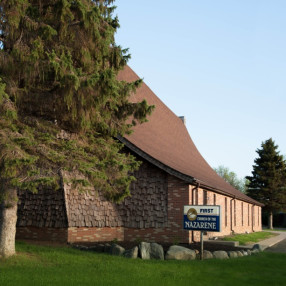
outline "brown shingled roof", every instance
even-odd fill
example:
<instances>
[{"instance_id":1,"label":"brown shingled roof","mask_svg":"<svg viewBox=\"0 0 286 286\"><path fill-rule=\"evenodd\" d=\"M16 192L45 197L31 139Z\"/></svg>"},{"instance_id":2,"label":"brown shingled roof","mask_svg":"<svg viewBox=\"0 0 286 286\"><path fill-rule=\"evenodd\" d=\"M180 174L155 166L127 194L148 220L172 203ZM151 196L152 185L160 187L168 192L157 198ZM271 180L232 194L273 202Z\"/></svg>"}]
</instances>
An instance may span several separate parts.
<instances>
[{"instance_id":1,"label":"brown shingled roof","mask_svg":"<svg viewBox=\"0 0 286 286\"><path fill-rule=\"evenodd\" d=\"M258 205L262 204L250 198L234 188L220 177L209 165L201 155L192 140L182 120L175 115L150 89L144 82L141 87L129 98L133 102L138 102L144 99L151 105L155 105L155 110L149 118L147 123L135 126L133 134L121 139L127 146L137 153L166 171L193 184L199 183L202 188L208 189L231 196L244 201L253 203ZM118 79L130 82L140 79L128 65L124 70L119 73Z\"/></svg>"}]
</instances>

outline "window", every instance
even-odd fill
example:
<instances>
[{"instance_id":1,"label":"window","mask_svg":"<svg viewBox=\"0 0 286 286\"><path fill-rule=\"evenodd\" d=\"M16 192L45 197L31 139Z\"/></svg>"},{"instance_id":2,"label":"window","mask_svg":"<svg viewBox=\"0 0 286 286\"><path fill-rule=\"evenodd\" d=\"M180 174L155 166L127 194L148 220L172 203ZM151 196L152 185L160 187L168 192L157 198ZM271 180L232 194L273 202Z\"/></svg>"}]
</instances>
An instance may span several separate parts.
<instances>
[{"instance_id":1,"label":"window","mask_svg":"<svg viewBox=\"0 0 286 286\"><path fill-rule=\"evenodd\" d=\"M216 194L214 194L213 197L213 205L216 205Z\"/></svg>"},{"instance_id":2,"label":"window","mask_svg":"<svg viewBox=\"0 0 286 286\"><path fill-rule=\"evenodd\" d=\"M236 226L236 200L234 200L234 226Z\"/></svg>"},{"instance_id":3,"label":"window","mask_svg":"<svg viewBox=\"0 0 286 286\"><path fill-rule=\"evenodd\" d=\"M244 215L243 202L241 202L241 207L242 221L242 227L244 224Z\"/></svg>"},{"instance_id":4,"label":"window","mask_svg":"<svg viewBox=\"0 0 286 286\"><path fill-rule=\"evenodd\" d=\"M207 192L205 189L203 192L203 205L207 205L208 203Z\"/></svg>"},{"instance_id":5,"label":"window","mask_svg":"<svg viewBox=\"0 0 286 286\"><path fill-rule=\"evenodd\" d=\"M248 203L248 226L250 226L250 207Z\"/></svg>"},{"instance_id":6,"label":"window","mask_svg":"<svg viewBox=\"0 0 286 286\"><path fill-rule=\"evenodd\" d=\"M227 214L228 210L227 203L227 198L225 198L225 226L227 226Z\"/></svg>"}]
</instances>

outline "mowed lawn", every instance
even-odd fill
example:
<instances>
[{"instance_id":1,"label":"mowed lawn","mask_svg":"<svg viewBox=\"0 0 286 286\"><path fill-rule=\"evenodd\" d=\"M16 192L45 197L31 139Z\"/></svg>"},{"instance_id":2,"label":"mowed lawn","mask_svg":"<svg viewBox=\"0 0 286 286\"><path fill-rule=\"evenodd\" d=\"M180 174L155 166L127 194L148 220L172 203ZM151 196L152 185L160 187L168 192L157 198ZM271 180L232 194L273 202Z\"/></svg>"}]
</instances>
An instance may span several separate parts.
<instances>
[{"instance_id":1,"label":"mowed lawn","mask_svg":"<svg viewBox=\"0 0 286 286\"><path fill-rule=\"evenodd\" d=\"M268 253L261 253L255 256L243 257L230 260L181 261L144 261L140 259L132 260L125 258L112 256L105 254L86 252L66 247L33 246L22 242L17 244L17 248L18 254L12 258L0 260L0 286L18 285L21 286L30 285L57 285L61 286L68 285L161 285L238 285L285 285L286 277L286 254Z\"/></svg>"},{"instance_id":2,"label":"mowed lawn","mask_svg":"<svg viewBox=\"0 0 286 286\"><path fill-rule=\"evenodd\" d=\"M278 235L277 233L269 232L265 231L262 231L258 232L254 232L247 234L238 234L224 237L223 240L228 241L238 241L240 245L245 245L253 243L256 243L262 240L264 240L270 238L270 237Z\"/></svg>"}]
</instances>

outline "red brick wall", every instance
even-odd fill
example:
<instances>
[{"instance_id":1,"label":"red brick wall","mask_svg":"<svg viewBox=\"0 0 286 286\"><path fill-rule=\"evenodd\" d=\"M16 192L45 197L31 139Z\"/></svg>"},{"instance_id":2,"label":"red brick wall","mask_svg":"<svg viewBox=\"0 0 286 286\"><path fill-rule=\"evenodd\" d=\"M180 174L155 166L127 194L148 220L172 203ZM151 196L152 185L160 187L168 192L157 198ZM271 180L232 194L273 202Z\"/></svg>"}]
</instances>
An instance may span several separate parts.
<instances>
[{"instance_id":1,"label":"red brick wall","mask_svg":"<svg viewBox=\"0 0 286 286\"><path fill-rule=\"evenodd\" d=\"M78 227L80 228L74 227L72 227L68 229L68 242L73 242L71 243L83 241L84 242L90 242L97 241L95 242L111 241L115 239L119 241L123 241L124 239L124 228L120 227L105 227L101 228L97 227Z\"/></svg>"},{"instance_id":2,"label":"red brick wall","mask_svg":"<svg viewBox=\"0 0 286 286\"><path fill-rule=\"evenodd\" d=\"M173 176L168 175L167 181L168 191L168 200L167 215L168 219L167 226L162 228L149 228L143 229L125 228L124 235L124 239L128 241L142 240L163 242L176 243L189 243L189 232L183 229L183 206L189 203L189 185L181 180Z\"/></svg>"},{"instance_id":3,"label":"red brick wall","mask_svg":"<svg viewBox=\"0 0 286 286\"><path fill-rule=\"evenodd\" d=\"M16 235L16 239L26 239L31 240L46 241L63 242L67 242L68 240L68 232L67 228L54 228L34 227L31 226L27 227L17 227Z\"/></svg>"},{"instance_id":4,"label":"red brick wall","mask_svg":"<svg viewBox=\"0 0 286 286\"><path fill-rule=\"evenodd\" d=\"M162 215L167 216L167 223L161 227L147 227L143 228L125 227L69 227L68 229L58 228L17 227L17 238L57 241L66 242L76 242L83 241L87 242L96 241L111 241L115 239L119 241L125 240L130 241L140 240L173 243L187 243L193 241L199 241L200 237L200 232L194 232L183 230L183 206L190 204L203 205L204 190L200 188L197 190L195 186L189 185L176 177L169 175L167 177L167 212L162 212ZM221 227L222 231L219 233L207 232L207 237L228 235L233 232L238 233L257 231L261 231L261 207L256 206L215 193L207 191L206 196L208 205L213 205L215 199L216 205L221 205ZM226 210L225 201L227 204L227 215Z\"/></svg>"},{"instance_id":5,"label":"red brick wall","mask_svg":"<svg viewBox=\"0 0 286 286\"><path fill-rule=\"evenodd\" d=\"M215 195L216 205L221 205L221 232L207 232L207 237L221 236L228 235L232 233L243 233L247 232L260 231L262 230L261 219L261 207L250 204L246 202L219 194L209 191L207 191L208 202L206 203L209 205L214 205L214 193ZM203 204L203 190L199 188L199 199L198 204ZM199 232L195 232L195 241L199 241ZM225 202L227 202L227 214L225 211L226 209ZM252 215L252 207L253 208L254 218ZM250 219L248 221L248 214ZM248 213L248 207L249 208L249 215ZM241 210L243 206L243 211Z\"/></svg>"}]
</instances>

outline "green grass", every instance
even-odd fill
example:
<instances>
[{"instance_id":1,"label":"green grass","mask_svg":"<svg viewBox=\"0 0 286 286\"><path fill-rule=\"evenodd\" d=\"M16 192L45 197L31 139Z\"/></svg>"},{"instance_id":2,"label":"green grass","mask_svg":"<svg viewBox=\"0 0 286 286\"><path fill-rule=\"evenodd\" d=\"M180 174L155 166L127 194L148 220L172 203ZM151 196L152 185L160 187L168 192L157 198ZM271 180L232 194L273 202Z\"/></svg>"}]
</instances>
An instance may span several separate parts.
<instances>
[{"instance_id":1,"label":"green grass","mask_svg":"<svg viewBox=\"0 0 286 286\"><path fill-rule=\"evenodd\" d=\"M270 231L278 231L281 232L279 231L284 232L286 231L285 227L284 229L280 228L275 228L272 230Z\"/></svg>"},{"instance_id":2,"label":"green grass","mask_svg":"<svg viewBox=\"0 0 286 286\"><path fill-rule=\"evenodd\" d=\"M244 245L252 243L256 243L260 241L271 237L277 235L277 234L270 232L264 231L260 231L262 232L255 232L247 234L240 234L228 236L223 238L223 240L228 241L238 241L240 245Z\"/></svg>"},{"instance_id":3,"label":"green grass","mask_svg":"<svg viewBox=\"0 0 286 286\"><path fill-rule=\"evenodd\" d=\"M146 286L151 285L201 285L238 285L283 285L286 280L286 254L268 253L261 253L256 256L250 256L227 260L183 261L154 261L132 260L120 257L116 257L103 254L83 252L73 249L65 247L54 247L34 246L23 243L17 243L17 247L18 255L8 259L4 259L0 260L0 285L5 286L16 285L23 286L27 285L32 286L51 285L55 286L74 285L142 285Z\"/></svg>"}]
</instances>

